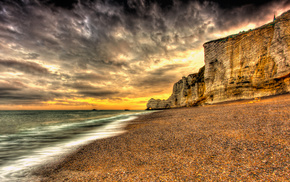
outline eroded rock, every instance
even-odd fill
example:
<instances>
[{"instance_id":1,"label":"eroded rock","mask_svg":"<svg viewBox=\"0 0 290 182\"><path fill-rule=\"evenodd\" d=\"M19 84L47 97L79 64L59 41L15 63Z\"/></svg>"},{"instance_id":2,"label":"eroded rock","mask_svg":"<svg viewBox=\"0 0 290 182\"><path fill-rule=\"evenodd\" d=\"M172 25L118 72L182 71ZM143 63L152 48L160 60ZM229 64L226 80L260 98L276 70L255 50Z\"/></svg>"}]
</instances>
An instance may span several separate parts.
<instances>
[{"instance_id":1,"label":"eroded rock","mask_svg":"<svg viewBox=\"0 0 290 182\"><path fill-rule=\"evenodd\" d=\"M172 95L166 100L160 100L150 99L147 105L148 108L155 109L171 108L207 104L233 100L254 98L285 93L290 92L290 10L279 17L274 21L256 29L230 36L220 39L211 41L204 44L205 62L205 66L196 73L183 78L174 84Z\"/></svg>"},{"instance_id":2,"label":"eroded rock","mask_svg":"<svg viewBox=\"0 0 290 182\"><path fill-rule=\"evenodd\" d=\"M213 103L232 100L253 98L278 94L285 93L290 91L289 79L286 75L290 74L290 51L289 47L290 43L290 11L277 18L275 21L253 30L240 34L230 36L223 39L215 40L204 44L205 58L205 80L206 90L205 95L212 95L212 98L206 102L208 103Z\"/></svg>"}]
</instances>

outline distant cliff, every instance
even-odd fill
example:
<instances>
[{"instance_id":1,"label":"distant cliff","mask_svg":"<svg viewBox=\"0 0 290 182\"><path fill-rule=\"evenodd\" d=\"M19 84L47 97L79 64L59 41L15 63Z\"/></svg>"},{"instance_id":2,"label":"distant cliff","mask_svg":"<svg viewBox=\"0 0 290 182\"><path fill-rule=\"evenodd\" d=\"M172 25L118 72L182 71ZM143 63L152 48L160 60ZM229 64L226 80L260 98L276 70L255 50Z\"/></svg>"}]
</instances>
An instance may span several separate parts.
<instances>
[{"instance_id":1,"label":"distant cliff","mask_svg":"<svg viewBox=\"0 0 290 182\"><path fill-rule=\"evenodd\" d=\"M159 109L180 107L207 104L233 100L244 99L280 94L290 92L290 10L279 17L274 21L259 28L242 33L211 41L204 44L205 62L205 66L200 69L198 73L189 75L188 77L184 77L174 85L172 95L166 100L160 100L150 99L147 104L147 109Z\"/></svg>"},{"instance_id":2,"label":"distant cliff","mask_svg":"<svg viewBox=\"0 0 290 182\"><path fill-rule=\"evenodd\" d=\"M148 101L147 106L148 109L157 109L170 108L187 106L191 106L195 104L200 102L201 99L204 95L205 90L204 73L205 67L203 67L198 71L200 72L193 74L187 76L189 77L184 77L176 83L174 84L173 89L172 95L166 100L162 100L158 99L158 100L153 99L153 98Z\"/></svg>"}]
</instances>

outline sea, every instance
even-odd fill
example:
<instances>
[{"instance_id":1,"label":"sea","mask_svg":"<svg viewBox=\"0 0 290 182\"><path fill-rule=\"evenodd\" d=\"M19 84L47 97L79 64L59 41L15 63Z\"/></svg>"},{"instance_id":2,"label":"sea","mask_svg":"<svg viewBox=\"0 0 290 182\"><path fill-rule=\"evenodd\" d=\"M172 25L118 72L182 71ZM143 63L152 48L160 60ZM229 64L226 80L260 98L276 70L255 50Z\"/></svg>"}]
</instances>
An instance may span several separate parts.
<instances>
[{"instance_id":1,"label":"sea","mask_svg":"<svg viewBox=\"0 0 290 182\"><path fill-rule=\"evenodd\" d=\"M34 111L31 110L27 111L0 111L0 182L23 181L29 181L32 171L42 165L62 158L70 153L75 151L78 147L89 143L95 140L119 135L125 132L124 128L130 120L137 118L140 114L146 114L153 111L140 111L103 110L91 111L80 110L60 111Z\"/></svg>"}]
</instances>

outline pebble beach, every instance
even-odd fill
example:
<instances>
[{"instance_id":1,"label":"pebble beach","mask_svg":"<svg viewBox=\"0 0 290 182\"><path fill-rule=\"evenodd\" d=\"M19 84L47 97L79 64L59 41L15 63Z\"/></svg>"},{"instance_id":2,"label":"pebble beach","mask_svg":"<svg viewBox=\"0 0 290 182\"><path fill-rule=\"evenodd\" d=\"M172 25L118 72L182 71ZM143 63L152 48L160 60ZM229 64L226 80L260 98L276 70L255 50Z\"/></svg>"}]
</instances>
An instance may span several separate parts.
<instances>
[{"instance_id":1,"label":"pebble beach","mask_svg":"<svg viewBox=\"0 0 290 182\"><path fill-rule=\"evenodd\" d=\"M143 115L129 123L124 134L114 137L99 140L82 147L62 160L42 167L33 173L35 181L290 181L290 94L258 99L246 100L196 107L165 110Z\"/></svg>"}]
</instances>

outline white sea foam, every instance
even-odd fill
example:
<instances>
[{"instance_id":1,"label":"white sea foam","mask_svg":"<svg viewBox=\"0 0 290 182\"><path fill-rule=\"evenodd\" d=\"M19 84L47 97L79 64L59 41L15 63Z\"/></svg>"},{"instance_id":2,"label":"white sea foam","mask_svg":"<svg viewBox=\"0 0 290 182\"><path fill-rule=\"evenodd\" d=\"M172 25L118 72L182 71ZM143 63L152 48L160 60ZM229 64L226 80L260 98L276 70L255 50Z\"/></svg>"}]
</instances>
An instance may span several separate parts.
<instances>
[{"instance_id":1,"label":"white sea foam","mask_svg":"<svg viewBox=\"0 0 290 182\"><path fill-rule=\"evenodd\" d=\"M63 157L67 154L74 151L78 147L76 146L84 145L94 140L115 136L124 133L124 128L127 122L136 118L136 116L130 116L126 119L120 119L112 122L106 125L104 125L92 131L86 132L82 134L78 135L78 137L63 141L63 142L55 144L52 146L47 147L32 151L29 155L22 156L15 160L9 162L4 165L0 166L0 182L23 181L27 181L31 178L30 173L33 169L42 165L48 162L51 162L58 159ZM50 128L53 130L57 130L60 128Z\"/></svg>"}]
</instances>

